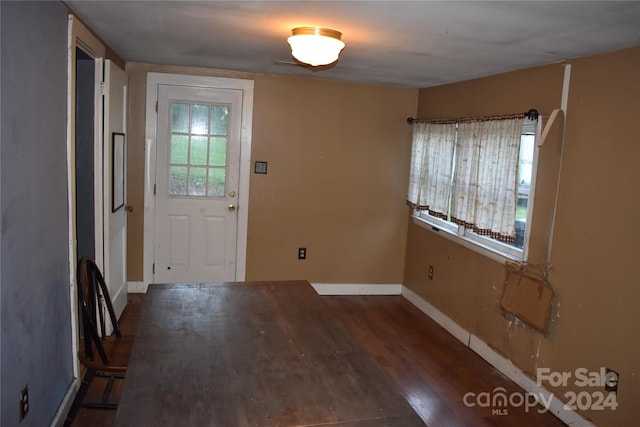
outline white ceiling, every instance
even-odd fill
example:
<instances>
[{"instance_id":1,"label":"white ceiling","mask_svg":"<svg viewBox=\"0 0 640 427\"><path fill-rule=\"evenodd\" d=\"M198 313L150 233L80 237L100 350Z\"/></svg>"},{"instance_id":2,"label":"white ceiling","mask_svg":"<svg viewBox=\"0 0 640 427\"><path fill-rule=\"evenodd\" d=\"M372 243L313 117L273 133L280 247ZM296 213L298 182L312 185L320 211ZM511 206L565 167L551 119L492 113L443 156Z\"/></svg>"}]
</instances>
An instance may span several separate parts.
<instances>
[{"instance_id":1,"label":"white ceiling","mask_svg":"<svg viewBox=\"0 0 640 427\"><path fill-rule=\"evenodd\" d=\"M640 1L615 2L611 1L305 1L121 1L70 1L66 2L111 48L127 61L206 67L274 74L302 75L329 79L422 88L581 57L640 45ZM294 64L286 40L292 29L299 26L323 26L339 30L346 45L339 60L331 67L315 70Z\"/></svg>"}]
</instances>

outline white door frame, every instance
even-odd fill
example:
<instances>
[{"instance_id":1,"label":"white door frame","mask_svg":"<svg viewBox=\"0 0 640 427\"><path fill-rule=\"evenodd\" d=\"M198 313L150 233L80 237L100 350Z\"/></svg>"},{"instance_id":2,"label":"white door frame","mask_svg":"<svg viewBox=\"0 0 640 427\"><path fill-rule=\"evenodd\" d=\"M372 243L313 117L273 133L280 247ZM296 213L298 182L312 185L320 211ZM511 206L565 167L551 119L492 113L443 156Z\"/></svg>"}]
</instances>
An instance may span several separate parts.
<instances>
[{"instance_id":1,"label":"white door frame","mask_svg":"<svg viewBox=\"0 0 640 427\"><path fill-rule=\"evenodd\" d=\"M75 113L76 71L76 48L79 48L96 60L104 58L106 53L106 47L75 17L69 14L68 21L67 55L68 59L67 83L67 177L69 243L68 241L69 264L69 289L71 328L71 338L73 373L74 377L60 405L51 425L61 425L65 418L72 404L80 385L80 365L77 352L79 336L78 323L76 270L77 260L76 202L75 141L75 125L76 117ZM95 111L95 127L94 131L95 139L95 165L101 169L94 168L94 175L100 176L102 165L102 118L98 119L98 110L100 102ZM96 232L96 258L99 254L98 250L102 245L102 226L101 219L96 216ZM102 197L102 183L98 178L94 184L97 197ZM101 211L102 199L96 206L96 211Z\"/></svg>"},{"instance_id":2,"label":"white door frame","mask_svg":"<svg viewBox=\"0 0 640 427\"><path fill-rule=\"evenodd\" d=\"M127 303L126 233L127 213L124 205L116 213L112 211L112 193L115 183L112 176L114 165L112 141L113 136L112 132L118 132L127 133L127 104L128 78L125 70L107 58L103 65L103 91L102 160L102 233L102 272L109 291L116 317L120 317ZM124 166L124 191L123 198L124 204L128 204L126 197L126 143L125 141ZM111 334L113 330L111 322L107 322L106 334ZM125 81L118 84L118 75ZM113 238L120 232L120 240Z\"/></svg>"},{"instance_id":3,"label":"white door frame","mask_svg":"<svg viewBox=\"0 0 640 427\"><path fill-rule=\"evenodd\" d=\"M240 169L238 193L238 220L236 262L236 281L244 281L246 272L246 258L251 148L253 101L253 94L254 82L250 80L158 73L149 72L147 76L146 111L145 148L144 208L143 267L143 281L141 285L130 283L130 291L145 292L149 284L154 282L153 268L155 245L155 198L154 191L156 171L156 143L157 121L156 104L158 100L158 85L196 86L218 89L233 89L242 91L241 131L240 140Z\"/></svg>"}]
</instances>

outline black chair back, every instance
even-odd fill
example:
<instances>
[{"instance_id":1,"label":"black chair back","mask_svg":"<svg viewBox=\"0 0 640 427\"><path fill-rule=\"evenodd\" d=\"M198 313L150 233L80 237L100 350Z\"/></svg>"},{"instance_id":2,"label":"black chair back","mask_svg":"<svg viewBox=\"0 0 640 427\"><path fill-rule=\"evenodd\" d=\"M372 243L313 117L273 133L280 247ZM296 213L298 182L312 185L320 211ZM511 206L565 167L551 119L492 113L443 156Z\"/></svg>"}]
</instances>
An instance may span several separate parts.
<instances>
[{"instance_id":1,"label":"black chair back","mask_svg":"<svg viewBox=\"0 0 640 427\"><path fill-rule=\"evenodd\" d=\"M77 273L78 283L78 298L80 307L84 337L84 345L85 355L89 358L93 358L93 347L94 345L102 361L106 365L110 364L108 358L104 350L101 340L105 337L106 328L104 312L105 305L114 329L114 333L117 337L121 337L121 333L119 327L108 289L103 276L95 262L84 257L79 260Z\"/></svg>"}]
</instances>

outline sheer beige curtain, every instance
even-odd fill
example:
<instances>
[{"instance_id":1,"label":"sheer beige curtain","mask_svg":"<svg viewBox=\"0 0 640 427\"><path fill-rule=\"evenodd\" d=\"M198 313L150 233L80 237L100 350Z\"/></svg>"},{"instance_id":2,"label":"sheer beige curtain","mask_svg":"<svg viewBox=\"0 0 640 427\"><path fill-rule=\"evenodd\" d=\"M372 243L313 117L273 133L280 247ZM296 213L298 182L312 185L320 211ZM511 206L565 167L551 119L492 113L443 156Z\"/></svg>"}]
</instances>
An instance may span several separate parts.
<instances>
[{"instance_id":1,"label":"sheer beige curtain","mask_svg":"<svg viewBox=\"0 0 640 427\"><path fill-rule=\"evenodd\" d=\"M455 123L448 124L416 123L413 129L413 143L412 158L408 196L408 205L417 210L427 210L431 215L447 219L448 215L453 167L454 146L456 127Z\"/></svg>"},{"instance_id":2,"label":"sheer beige curtain","mask_svg":"<svg viewBox=\"0 0 640 427\"><path fill-rule=\"evenodd\" d=\"M477 233L507 242L515 242L515 219L518 185L518 164L523 118L514 119L468 122L459 123L458 140L453 186L452 210L451 214L453 222L470 228Z\"/></svg>"}]
</instances>

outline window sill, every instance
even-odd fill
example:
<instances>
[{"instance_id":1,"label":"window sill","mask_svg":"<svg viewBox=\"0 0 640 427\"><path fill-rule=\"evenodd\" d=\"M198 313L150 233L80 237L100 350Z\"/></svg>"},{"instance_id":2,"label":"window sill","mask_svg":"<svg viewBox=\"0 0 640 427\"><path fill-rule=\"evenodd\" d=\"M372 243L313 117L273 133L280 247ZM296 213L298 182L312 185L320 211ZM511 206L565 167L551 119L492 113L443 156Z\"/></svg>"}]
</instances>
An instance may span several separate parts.
<instances>
[{"instance_id":1,"label":"window sill","mask_svg":"<svg viewBox=\"0 0 640 427\"><path fill-rule=\"evenodd\" d=\"M416 215L412 215L412 219L413 223L456 243L464 247L502 264L509 262L512 263L523 263L523 260L519 258L482 245L463 236L460 236L449 230L443 229Z\"/></svg>"}]
</instances>

